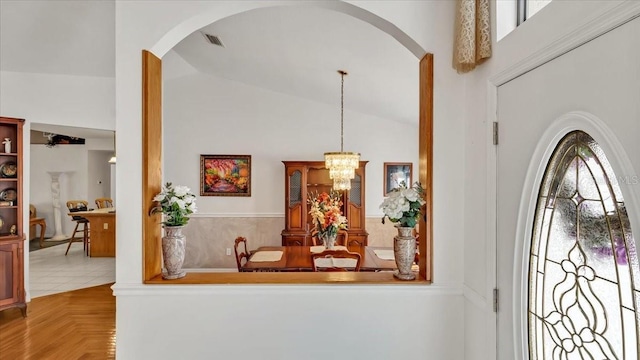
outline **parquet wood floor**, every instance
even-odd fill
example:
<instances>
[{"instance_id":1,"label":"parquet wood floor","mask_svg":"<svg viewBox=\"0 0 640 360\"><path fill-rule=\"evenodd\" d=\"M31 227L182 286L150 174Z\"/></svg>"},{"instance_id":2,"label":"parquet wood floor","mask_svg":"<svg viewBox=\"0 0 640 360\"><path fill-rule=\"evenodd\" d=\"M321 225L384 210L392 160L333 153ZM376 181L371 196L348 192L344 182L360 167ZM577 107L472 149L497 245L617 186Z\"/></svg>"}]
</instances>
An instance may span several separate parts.
<instances>
[{"instance_id":1,"label":"parquet wood floor","mask_svg":"<svg viewBox=\"0 0 640 360\"><path fill-rule=\"evenodd\" d=\"M23 318L19 309L10 309L0 312L0 360L30 360L115 359L115 299L110 288L112 284L97 286L33 299L28 305L27 317Z\"/></svg>"}]
</instances>

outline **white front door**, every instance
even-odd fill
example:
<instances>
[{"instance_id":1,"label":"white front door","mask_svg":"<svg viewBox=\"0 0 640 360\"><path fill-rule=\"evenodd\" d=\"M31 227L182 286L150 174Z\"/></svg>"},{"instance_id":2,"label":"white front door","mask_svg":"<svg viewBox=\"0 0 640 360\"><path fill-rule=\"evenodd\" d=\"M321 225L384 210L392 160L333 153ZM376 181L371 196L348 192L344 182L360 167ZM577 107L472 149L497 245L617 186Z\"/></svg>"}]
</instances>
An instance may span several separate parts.
<instances>
[{"instance_id":1,"label":"white front door","mask_svg":"<svg viewBox=\"0 0 640 360\"><path fill-rule=\"evenodd\" d=\"M559 57L500 86L497 95L497 115L500 131L500 142L496 149L496 218L497 273L496 282L500 294L497 318L497 358L503 360L528 359L527 299L529 248L531 241L531 230L526 221L533 221L533 214L528 211L535 203L540 181L530 178L541 174L547 164L538 154L548 146L555 147L549 139L541 140L546 131L557 127L558 119L573 111L581 111L593 114L611 130L627 154L637 154L638 120L640 109L637 105L640 77L637 65L640 60L640 43L640 19L636 19L582 45ZM636 168L617 174L622 176L635 175L640 171L640 159L636 156L629 156L631 165ZM570 130L582 129L578 120L574 129L556 129L560 138ZM627 186L627 191L638 192L637 187Z\"/></svg>"},{"instance_id":2,"label":"white front door","mask_svg":"<svg viewBox=\"0 0 640 360\"><path fill-rule=\"evenodd\" d=\"M516 330L522 329L521 325L515 325L514 321L519 314L514 312L514 298L517 299L516 292L521 292L521 284L513 285L521 278L522 260L521 253L515 250L521 248L523 239L516 239L516 229L518 222L518 215L525 178L531 155L531 150L535 145L531 133L542 133L542 124L531 123L527 124L520 124L509 107L504 107L498 111L500 139L496 154L497 166L497 231L497 287L499 291L499 302L497 314L497 355L499 360L508 360L521 359L521 355L514 352L516 342L521 341L522 333L518 334ZM499 102L512 100L508 97L514 97L513 93L509 94L511 84L507 84L499 88L498 95Z\"/></svg>"}]
</instances>

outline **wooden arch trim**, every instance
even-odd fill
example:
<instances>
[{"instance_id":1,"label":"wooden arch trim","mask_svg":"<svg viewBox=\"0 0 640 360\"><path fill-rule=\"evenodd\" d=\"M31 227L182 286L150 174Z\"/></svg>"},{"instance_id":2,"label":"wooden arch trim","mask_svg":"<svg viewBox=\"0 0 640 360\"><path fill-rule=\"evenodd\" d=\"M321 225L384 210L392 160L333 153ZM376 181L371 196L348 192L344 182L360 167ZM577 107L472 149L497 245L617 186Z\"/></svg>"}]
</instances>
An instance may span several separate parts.
<instances>
[{"instance_id":1,"label":"wooden arch trim","mask_svg":"<svg viewBox=\"0 0 640 360\"><path fill-rule=\"evenodd\" d=\"M152 201L156 194L160 192L162 184L162 61L149 51L143 50L142 55L142 175L142 221L143 243L142 251L143 257L143 280L147 281L161 274L161 214L150 214Z\"/></svg>"},{"instance_id":2,"label":"wooden arch trim","mask_svg":"<svg viewBox=\"0 0 640 360\"><path fill-rule=\"evenodd\" d=\"M420 253L419 262L419 272L421 277L430 282L432 281L433 258L432 254L433 226L433 108L433 54L428 53L420 60L419 69L419 181L424 186L426 203L422 211L425 215L419 222L419 239L425 239L425 241L419 241L419 249Z\"/></svg>"},{"instance_id":3,"label":"wooden arch trim","mask_svg":"<svg viewBox=\"0 0 640 360\"><path fill-rule=\"evenodd\" d=\"M161 278L161 214L150 215L152 200L162 187L162 61L148 50L142 50L142 155L143 159L142 180L143 273L143 283L176 284L279 283L325 283L324 275L312 274L264 274L234 273L188 274L185 278L167 281ZM424 209L425 217L420 220L419 227L420 240L419 245L420 255L419 267L420 281L402 283L426 284L432 282L433 256L432 246L433 230L433 76L433 54L428 53L419 62L419 180L424 187L426 204ZM345 281L356 283L398 283L390 274L378 273L359 273L346 275Z\"/></svg>"}]
</instances>

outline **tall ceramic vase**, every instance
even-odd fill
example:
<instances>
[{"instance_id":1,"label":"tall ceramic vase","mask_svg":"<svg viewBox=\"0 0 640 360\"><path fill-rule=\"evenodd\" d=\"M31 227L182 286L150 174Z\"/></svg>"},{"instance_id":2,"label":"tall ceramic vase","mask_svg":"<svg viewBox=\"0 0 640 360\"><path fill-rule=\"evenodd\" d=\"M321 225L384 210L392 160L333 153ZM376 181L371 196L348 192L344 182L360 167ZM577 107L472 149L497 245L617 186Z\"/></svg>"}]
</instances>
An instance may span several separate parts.
<instances>
[{"instance_id":1,"label":"tall ceramic vase","mask_svg":"<svg viewBox=\"0 0 640 360\"><path fill-rule=\"evenodd\" d=\"M334 249L335 244L337 236L337 232L333 234L327 231L328 232L324 232L318 233L318 238L322 241L325 248L328 249Z\"/></svg>"},{"instance_id":2,"label":"tall ceramic vase","mask_svg":"<svg viewBox=\"0 0 640 360\"><path fill-rule=\"evenodd\" d=\"M162 239L162 250L164 267L167 273L163 273L163 279L177 279L185 276L186 272L181 269L184 261L185 255L186 240L185 236L182 232L184 226L164 226L164 230L165 234Z\"/></svg>"},{"instance_id":3,"label":"tall ceramic vase","mask_svg":"<svg viewBox=\"0 0 640 360\"><path fill-rule=\"evenodd\" d=\"M393 275L400 280L414 280L416 277L411 268L415 258L416 246L416 239L413 235L413 227L398 227L398 235L394 237L394 252L395 260L398 270L399 271Z\"/></svg>"}]
</instances>

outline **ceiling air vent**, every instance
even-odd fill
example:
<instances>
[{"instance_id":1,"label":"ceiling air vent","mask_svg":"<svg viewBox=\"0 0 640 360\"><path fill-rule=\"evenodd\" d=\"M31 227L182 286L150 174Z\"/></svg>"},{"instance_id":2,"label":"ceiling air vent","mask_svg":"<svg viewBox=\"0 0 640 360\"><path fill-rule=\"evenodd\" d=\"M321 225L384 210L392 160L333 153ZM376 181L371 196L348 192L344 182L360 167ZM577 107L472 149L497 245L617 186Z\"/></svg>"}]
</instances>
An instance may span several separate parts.
<instances>
[{"instance_id":1,"label":"ceiling air vent","mask_svg":"<svg viewBox=\"0 0 640 360\"><path fill-rule=\"evenodd\" d=\"M203 35L209 43L215 45L223 47L225 46L223 44L219 37L210 34L202 33Z\"/></svg>"}]
</instances>

